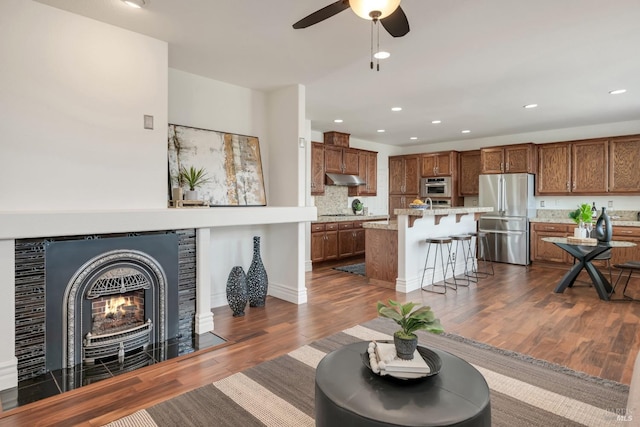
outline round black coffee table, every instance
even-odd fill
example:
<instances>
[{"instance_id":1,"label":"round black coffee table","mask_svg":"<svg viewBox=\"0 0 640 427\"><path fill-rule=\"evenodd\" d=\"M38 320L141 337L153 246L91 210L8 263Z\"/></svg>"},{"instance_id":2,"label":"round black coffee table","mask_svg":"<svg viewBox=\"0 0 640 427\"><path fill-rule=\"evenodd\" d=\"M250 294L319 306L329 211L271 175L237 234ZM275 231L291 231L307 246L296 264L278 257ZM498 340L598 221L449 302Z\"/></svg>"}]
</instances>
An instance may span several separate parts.
<instances>
[{"instance_id":1,"label":"round black coffee table","mask_svg":"<svg viewBox=\"0 0 640 427\"><path fill-rule=\"evenodd\" d=\"M403 380L379 376L363 365L361 354L369 347L367 341L347 345L326 355L317 366L315 385L315 410L316 426L324 427L349 426L491 426L490 398L488 384L478 370L465 361L447 352L431 348L443 360L440 374L416 380Z\"/></svg>"}]
</instances>

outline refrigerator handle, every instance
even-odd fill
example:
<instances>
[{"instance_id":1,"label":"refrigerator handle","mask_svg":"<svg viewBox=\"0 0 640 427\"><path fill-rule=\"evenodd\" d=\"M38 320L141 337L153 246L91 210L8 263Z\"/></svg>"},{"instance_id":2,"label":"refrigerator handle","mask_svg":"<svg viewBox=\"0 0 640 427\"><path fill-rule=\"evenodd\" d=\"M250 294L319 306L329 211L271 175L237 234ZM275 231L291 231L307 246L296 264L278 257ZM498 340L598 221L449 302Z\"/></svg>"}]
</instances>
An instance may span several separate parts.
<instances>
[{"instance_id":1,"label":"refrigerator handle","mask_svg":"<svg viewBox=\"0 0 640 427\"><path fill-rule=\"evenodd\" d=\"M504 205L503 207L504 197L504 184L503 177L500 175L498 178L498 211L500 212L504 211Z\"/></svg>"},{"instance_id":2,"label":"refrigerator handle","mask_svg":"<svg viewBox=\"0 0 640 427\"><path fill-rule=\"evenodd\" d=\"M506 201L506 194L507 190L506 185L506 179L503 177L501 177L502 183L502 190L501 194L502 200L502 211L506 211L507 210Z\"/></svg>"}]
</instances>

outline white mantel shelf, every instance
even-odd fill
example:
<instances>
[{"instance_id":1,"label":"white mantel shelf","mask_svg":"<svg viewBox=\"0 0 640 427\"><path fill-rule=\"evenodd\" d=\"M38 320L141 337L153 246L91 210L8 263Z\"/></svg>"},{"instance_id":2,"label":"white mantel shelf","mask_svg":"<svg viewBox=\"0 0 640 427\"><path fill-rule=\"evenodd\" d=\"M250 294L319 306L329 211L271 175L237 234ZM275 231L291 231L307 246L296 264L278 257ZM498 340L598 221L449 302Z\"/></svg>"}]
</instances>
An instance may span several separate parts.
<instances>
[{"instance_id":1,"label":"white mantel shelf","mask_svg":"<svg viewBox=\"0 0 640 427\"><path fill-rule=\"evenodd\" d=\"M277 224L314 221L317 219L317 207L213 207L211 208L174 208L138 210L72 211L56 211L0 212L0 239L16 239L104 233L132 232L190 228L204 228L251 225L258 224Z\"/></svg>"}]
</instances>

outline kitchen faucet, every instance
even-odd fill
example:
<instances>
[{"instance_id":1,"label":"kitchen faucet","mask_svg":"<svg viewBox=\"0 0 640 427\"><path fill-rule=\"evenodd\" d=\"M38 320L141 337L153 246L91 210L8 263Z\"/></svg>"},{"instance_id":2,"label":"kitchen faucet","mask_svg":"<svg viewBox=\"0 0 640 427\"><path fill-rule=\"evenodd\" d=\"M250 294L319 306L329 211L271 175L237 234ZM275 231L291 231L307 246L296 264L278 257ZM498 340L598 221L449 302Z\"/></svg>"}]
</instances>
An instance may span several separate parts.
<instances>
[{"instance_id":1,"label":"kitchen faucet","mask_svg":"<svg viewBox=\"0 0 640 427\"><path fill-rule=\"evenodd\" d=\"M433 203L430 197L427 197L425 200L426 203L428 200L429 205L429 209L431 210L433 205Z\"/></svg>"}]
</instances>

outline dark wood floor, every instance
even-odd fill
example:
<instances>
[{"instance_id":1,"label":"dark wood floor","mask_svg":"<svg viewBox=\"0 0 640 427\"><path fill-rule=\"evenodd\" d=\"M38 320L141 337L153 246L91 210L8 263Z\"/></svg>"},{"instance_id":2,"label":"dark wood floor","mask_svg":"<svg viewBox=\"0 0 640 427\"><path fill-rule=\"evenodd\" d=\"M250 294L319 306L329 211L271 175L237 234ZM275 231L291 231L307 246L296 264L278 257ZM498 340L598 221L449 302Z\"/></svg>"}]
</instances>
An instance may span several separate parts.
<instances>
[{"instance_id":1,"label":"dark wood floor","mask_svg":"<svg viewBox=\"0 0 640 427\"><path fill-rule=\"evenodd\" d=\"M24 426L67 425L98 426L264 361L286 353L315 340L376 317L375 302L391 298L403 301L418 301L431 306L440 318L447 331L500 347L541 358L601 377L629 383L633 360L640 347L640 303L608 303L599 300L594 289L583 283L561 294L551 292L565 271L539 266L529 268L496 263L496 275L468 288L449 293L445 296L416 291L408 294L397 294L394 290L368 285L363 277L339 272L328 267L317 269L307 274L308 304L296 305L269 297L265 308L249 309L244 318L233 318L228 307L214 309L215 332L231 341L224 347L169 361L12 410L1 415L0 425ZM634 295L640 299L640 279L632 285Z\"/></svg>"}]
</instances>

